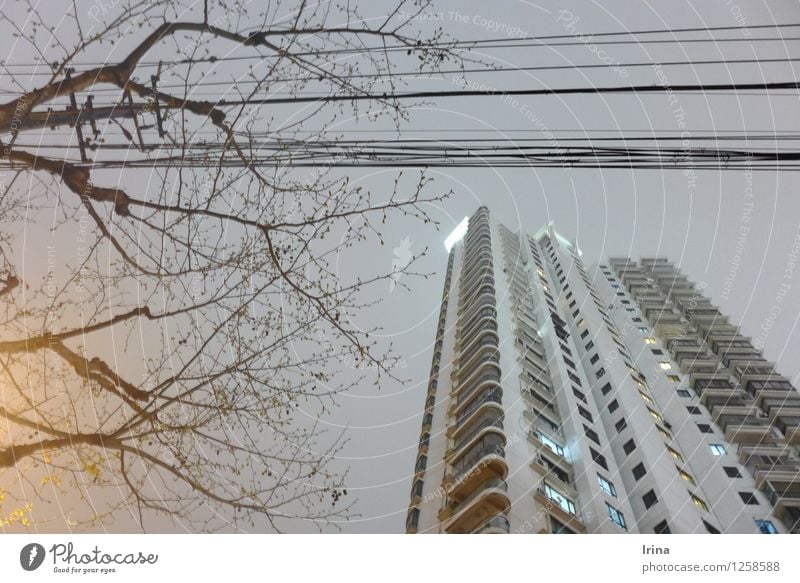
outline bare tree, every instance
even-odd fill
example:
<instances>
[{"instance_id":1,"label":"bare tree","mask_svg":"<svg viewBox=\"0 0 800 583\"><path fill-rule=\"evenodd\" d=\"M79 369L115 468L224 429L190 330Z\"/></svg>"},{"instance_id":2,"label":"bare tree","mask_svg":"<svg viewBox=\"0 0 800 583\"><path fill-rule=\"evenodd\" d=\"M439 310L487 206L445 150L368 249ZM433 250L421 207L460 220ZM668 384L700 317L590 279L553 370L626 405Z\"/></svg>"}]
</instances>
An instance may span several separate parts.
<instances>
[{"instance_id":1,"label":"bare tree","mask_svg":"<svg viewBox=\"0 0 800 583\"><path fill-rule=\"evenodd\" d=\"M396 214L432 223L426 206L446 194L428 194L427 177L397 177L390 192L372 193L329 167L299 169L299 144L312 145L347 118L401 124L405 111L392 96L399 84L392 72L411 63L424 75L452 57L439 31L422 32L417 23L430 2L402 0L376 18L363 18L351 4L223 1L203 3L150 0L85 4L65 2L66 16L48 3L20 3L25 15L1 14L2 25L16 41L2 78L9 98L0 107L2 166L0 261L0 524L60 524L46 521L63 514L68 526L106 525L122 512L145 529L160 515L195 530L285 528L288 520L305 519L321 525L349 514L343 475L330 467L342 436L321 440L312 412L322 414L349 385L336 375L346 362L378 376L391 373L393 356L352 323L351 317L378 296L368 288L412 270L417 257L388 273L363 266L354 277L343 277L337 267L357 244L381 240L381 224ZM298 100L308 94L359 97L353 101Z\"/></svg>"}]
</instances>

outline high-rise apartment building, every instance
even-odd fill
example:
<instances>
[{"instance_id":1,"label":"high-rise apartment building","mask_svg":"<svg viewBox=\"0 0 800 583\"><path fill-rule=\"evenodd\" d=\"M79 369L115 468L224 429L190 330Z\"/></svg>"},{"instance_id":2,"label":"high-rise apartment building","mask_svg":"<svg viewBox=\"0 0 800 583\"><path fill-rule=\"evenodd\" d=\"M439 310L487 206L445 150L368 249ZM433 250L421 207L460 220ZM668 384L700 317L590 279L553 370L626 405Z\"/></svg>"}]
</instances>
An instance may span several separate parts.
<instances>
[{"instance_id":1,"label":"high-rise apartment building","mask_svg":"<svg viewBox=\"0 0 800 583\"><path fill-rule=\"evenodd\" d=\"M450 250L406 528L410 533L779 533L800 531L800 394L726 317L677 268L664 258L614 259L587 273L576 245L559 236L550 225L533 234L512 231L494 221L483 206L469 220L466 234Z\"/></svg>"}]
</instances>

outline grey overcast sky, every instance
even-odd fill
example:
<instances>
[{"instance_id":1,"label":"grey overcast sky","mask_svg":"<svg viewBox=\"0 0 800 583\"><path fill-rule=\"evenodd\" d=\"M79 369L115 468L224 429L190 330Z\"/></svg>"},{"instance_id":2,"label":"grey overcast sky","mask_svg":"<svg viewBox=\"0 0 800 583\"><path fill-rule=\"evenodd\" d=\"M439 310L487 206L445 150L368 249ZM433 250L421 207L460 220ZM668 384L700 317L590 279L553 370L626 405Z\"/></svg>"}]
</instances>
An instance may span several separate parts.
<instances>
[{"instance_id":1,"label":"grey overcast sky","mask_svg":"<svg viewBox=\"0 0 800 583\"><path fill-rule=\"evenodd\" d=\"M366 383L340 398L337 408L321 422L330 429L347 431L348 441L335 463L342 470L348 470L348 497L356 501L354 518L340 524L343 532L403 532L447 256L443 244L446 235L462 219L483 204L508 227L533 232L550 220L566 238L577 241L589 266L612 256L665 256L678 263L691 280L705 283L708 295L776 360L780 371L796 380L800 371L800 332L800 282L784 278L795 242L800 236L800 175L789 172L700 171L693 179L681 170L599 170L558 168L474 169L439 168L429 171L435 189L454 193L430 212L442 223L439 231L399 217L386 225L384 247L364 246L339 268L349 274L367 264L388 272L396 255L430 249L419 268L431 277L403 279L406 286L386 287L382 302L358 316L363 327L381 326L383 339L402 359L398 374L405 382L383 381L379 387ZM565 137L604 130L605 135L689 132L690 137L721 131L773 132L800 131L798 93L746 93L717 95L681 94L671 104L666 94L545 96L507 100L497 97L439 99L416 105L402 129L418 137L455 140L461 132L489 137ZM440 26L455 40L510 38L571 34L577 38L594 33L709 26L752 26L777 23L800 23L800 4L794 0L606 1L442 0L419 23L424 27ZM794 62L662 68L660 72L652 66L570 70L526 71L467 76L467 88L521 88L745 82L798 79ZM672 60L800 58L800 42L603 45L604 53L594 52L589 41L571 46L487 50L479 56L484 62L504 67L545 65L598 64L602 58L618 63L658 63ZM390 190L396 170L349 170L352 178L379 193ZM411 80L410 88L452 90L465 86L456 75L436 80ZM340 130L365 130L391 136L386 125L343 121ZM364 13L385 16L390 0L362 2ZM776 299L783 282L792 286L783 302ZM316 530L310 525L298 522L292 530L299 532ZM727 32L729 37L746 35L744 30ZM26 7L11 5L23 18ZM13 55L22 61L30 60L29 53ZM351 374L343 362L340 378ZM752 190L752 211L745 193ZM749 230L741 237L745 216Z\"/></svg>"},{"instance_id":2,"label":"grey overcast sky","mask_svg":"<svg viewBox=\"0 0 800 583\"><path fill-rule=\"evenodd\" d=\"M408 281L412 292L396 287L379 307L363 316L364 322L380 323L395 349L404 357L406 384L384 382L377 392L371 385L345 396L328 423L347 427L350 440L339 462L350 467L349 491L358 501L359 516L341 526L345 532L401 532L404 526L446 260L443 242L451 227L484 203L507 226L533 232L550 220L569 240L577 240L588 266L614 255L664 255L677 262L693 281L706 283L709 296L776 360L780 371L796 380L800 371L800 332L800 283L784 280L784 271L791 266L792 246L800 235L800 181L795 173L698 171L695 183L680 170L578 170L533 168L529 169L439 169L432 172L437 187L455 192L436 212L443 224L441 232L406 227L401 220L389 226L386 248L367 251L366 260L391 266L394 251L409 237L412 251L431 248L424 268L436 274L427 280ZM571 96L522 98L513 104L498 98L441 100L415 110L406 128L439 139L457 136L456 129L482 129L512 136L521 129L545 136L547 130L671 131L680 133L682 122L694 137L708 130L784 131L800 129L800 110L796 93L789 95L678 95L679 104L670 104L664 93L639 96ZM428 19L459 39L594 33L612 31L713 26L740 26L800 22L800 5L790 1L629 2L535 2L504 0L497 2L437 2L437 10ZM782 58L797 54L798 43L787 42L768 45L741 43L702 45L614 45L605 47L615 62L659 62L682 59ZM504 87L652 84L660 82L654 67L627 69L625 78L612 69L598 72L552 71L503 74ZM726 82L763 79L798 79L793 64L663 67L670 84ZM508 65L592 63L599 57L584 45L565 48L486 53L486 60ZM377 188L385 183L387 171L352 173ZM472 75L469 85L496 87L498 76ZM793 287L782 303L776 298L784 281ZM751 187L753 196L749 223L746 194ZM750 230L741 237L743 224Z\"/></svg>"}]
</instances>

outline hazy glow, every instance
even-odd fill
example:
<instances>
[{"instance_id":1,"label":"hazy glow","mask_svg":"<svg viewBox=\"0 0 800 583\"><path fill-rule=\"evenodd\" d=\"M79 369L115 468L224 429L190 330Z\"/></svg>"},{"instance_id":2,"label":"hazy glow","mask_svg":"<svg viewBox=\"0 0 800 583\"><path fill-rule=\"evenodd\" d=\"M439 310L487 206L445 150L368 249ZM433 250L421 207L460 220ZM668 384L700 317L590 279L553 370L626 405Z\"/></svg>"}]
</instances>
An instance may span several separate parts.
<instances>
[{"instance_id":1,"label":"hazy glow","mask_svg":"<svg viewBox=\"0 0 800 583\"><path fill-rule=\"evenodd\" d=\"M446 239L444 243L446 250L449 252L455 244L462 239L465 235L467 231L468 227L468 217L465 217L455 228Z\"/></svg>"}]
</instances>

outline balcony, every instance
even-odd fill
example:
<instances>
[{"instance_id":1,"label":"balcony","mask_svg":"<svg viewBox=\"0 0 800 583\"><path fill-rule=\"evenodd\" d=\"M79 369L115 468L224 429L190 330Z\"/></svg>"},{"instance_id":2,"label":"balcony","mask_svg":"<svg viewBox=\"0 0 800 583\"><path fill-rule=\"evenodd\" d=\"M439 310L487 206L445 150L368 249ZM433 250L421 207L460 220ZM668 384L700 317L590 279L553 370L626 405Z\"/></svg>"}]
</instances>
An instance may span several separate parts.
<instances>
[{"instance_id":1,"label":"balcony","mask_svg":"<svg viewBox=\"0 0 800 583\"><path fill-rule=\"evenodd\" d=\"M712 420L718 424L725 433L725 440L731 443L769 443L775 440L773 432L765 413L753 405L728 404L720 406L715 406L712 410Z\"/></svg>"},{"instance_id":2,"label":"balcony","mask_svg":"<svg viewBox=\"0 0 800 583\"><path fill-rule=\"evenodd\" d=\"M551 487L545 482L541 487L537 488L534 494L534 500L556 517L558 521L576 532L586 533L586 529L577 513L574 503Z\"/></svg>"},{"instance_id":3,"label":"balcony","mask_svg":"<svg viewBox=\"0 0 800 583\"><path fill-rule=\"evenodd\" d=\"M461 427L464 422L481 408L493 408L501 412L503 411L501 406L502 396L502 389L498 386L489 386L483 390L464 407L458 414L454 428L457 429Z\"/></svg>"},{"instance_id":4,"label":"balcony","mask_svg":"<svg viewBox=\"0 0 800 583\"><path fill-rule=\"evenodd\" d=\"M460 426L451 425L447 433L447 437L452 437L457 444L456 447L460 448L467 440L471 438L473 433L478 429L490 426L495 426L503 430L503 425L504 415L502 411L492 407L485 407L480 415L473 416ZM469 433L470 437L466 437Z\"/></svg>"},{"instance_id":5,"label":"balcony","mask_svg":"<svg viewBox=\"0 0 800 583\"><path fill-rule=\"evenodd\" d=\"M776 427L783 433L786 443L790 445L800 445L800 412L795 408L787 410L781 409L770 414L770 418Z\"/></svg>"},{"instance_id":6,"label":"balcony","mask_svg":"<svg viewBox=\"0 0 800 583\"><path fill-rule=\"evenodd\" d=\"M479 485L474 491L461 501L451 497L439 516L440 521L447 521L444 530L452 534L463 534L470 533L483 526L498 514L507 512L512 504L507 493L507 485L503 480L492 478Z\"/></svg>"},{"instance_id":7,"label":"balcony","mask_svg":"<svg viewBox=\"0 0 800 583\"><path fill-rule=\"evenodd\" d=\"M497 515L487 521L482 525L473 531L473 534L506 534L510 533L510 525L508 520L505 516Z\"/></svg>"},{"instance_id":8,"label":"balcony","mask_svg":"<svg viewBox=\"0 0 800 583\"><path fill-rule=\"evenodd\" d=\"M773 506L773 514L779 518L784 518L787 513L790 516L796 516L800 511L800 482L795 482L775 481L777 482L766 481L763 488L765 493Z\"/></svg>"}]
</instances>

